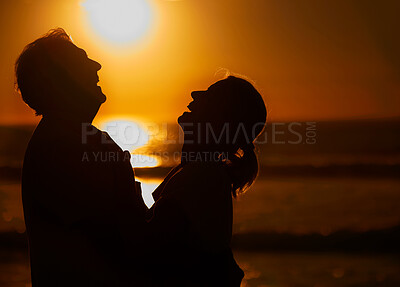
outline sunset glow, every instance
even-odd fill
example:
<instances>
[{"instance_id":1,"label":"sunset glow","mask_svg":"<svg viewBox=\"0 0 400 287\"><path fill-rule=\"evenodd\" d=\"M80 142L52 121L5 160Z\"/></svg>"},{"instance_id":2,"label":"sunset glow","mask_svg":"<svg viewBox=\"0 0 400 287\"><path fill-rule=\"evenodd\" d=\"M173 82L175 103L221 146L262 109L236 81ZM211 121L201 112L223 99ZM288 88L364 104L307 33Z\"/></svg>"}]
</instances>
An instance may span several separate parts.
<instances>
[{"instance_id":1,"label":"sunset glow","mask_svg":"<svg viewBox=\"0 0 400 287\"><path fill-rule=\"evenodd\" d=\"M101 64L103 68L99 72L100 84L108 99L99 112L99 116L106 117L118 114L125 114L157 122L175 122L190 100L190 91L204 89L220 78L214 75L222 68L244 75L255 81L265 100L269 111L268 119L272 121L315 120L337 120L394 117L399 116L400 92L397 75L397 48L390 43L396 39L394 31L384 27L396 27L390 22L391 17L378 17L386 13L384 7L369 16L360 13L363 4L343 1L332 4L315 2L309 5L303 5L299 2L275 1L256 1L250 5L243 1L164 1L142 0L76 0L42 1L3 1L4 21L15 24L14 29L4 27L3 38L12 40L1 48L4 52L2 60L3 68L0 72L0 93L5 96L0 98L0 124L35 124L38 120L28 108L13 91L13 65L19 53L27 43L39 37L52 28L62 27L71 35L76 45L84 49L90 57ZM22 11L35 11L34 17L40 16L40 24L32 25L33 18L15 22L21 14L18 9ZM371 29L371 25L378 25L377 29Z\"/></svg>"}]
</instances>

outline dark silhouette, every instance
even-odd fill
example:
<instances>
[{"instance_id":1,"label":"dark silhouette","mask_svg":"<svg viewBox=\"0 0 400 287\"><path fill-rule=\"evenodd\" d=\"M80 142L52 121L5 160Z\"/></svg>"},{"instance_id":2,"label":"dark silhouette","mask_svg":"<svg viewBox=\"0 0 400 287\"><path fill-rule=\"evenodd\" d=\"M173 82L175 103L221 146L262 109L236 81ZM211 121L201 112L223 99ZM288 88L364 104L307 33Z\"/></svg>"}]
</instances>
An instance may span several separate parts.
<instances>
[{"instance_id":1,"label":"dark silhouette","mask_svg":"<svg viewBox=\"0 0 400 287\"><path fill-rule=\"evenodd\" d=\"M184 143L180 165L173 169L153 194L156 203L152 209L152 217L149 222L153 233L157 241L153 243L156 261L153 262L154 278L160 286L239 286L244 274L234 260L230 246L232 234L232 198L245 191L256 178L258 171L258 164L253 142L263 129L266 121L266 110L262 97L250 83L243 79L231 76L210 86L207 91L192 92L193 101L188 106L190 112L185 112L178 120L184 134Z\"/></svg>"},{"instance_id":2,"label":"dark silhouette","mask_svg":"<svg viewBox=\"0 0 400 287\"><path fill-rule=\"evenodd\" d=\"M74 45L63 29L56 29L28 45L21 54L16 63L16 71L17 83L23 99L37 114L43 116L30 141L24 159L22 182L23 205L30 251L32 286L130 286L142 286L144 273L141 269L142 234L146 209L139 191L135 187L134 175L129 159L129 153L123 152L111 139L108 135L93 127L91 123L99 108L106 98L97 84L98 80L97 71L101 68L100 64L88 58L85 51Z\"/></svg>"}]
</instances>

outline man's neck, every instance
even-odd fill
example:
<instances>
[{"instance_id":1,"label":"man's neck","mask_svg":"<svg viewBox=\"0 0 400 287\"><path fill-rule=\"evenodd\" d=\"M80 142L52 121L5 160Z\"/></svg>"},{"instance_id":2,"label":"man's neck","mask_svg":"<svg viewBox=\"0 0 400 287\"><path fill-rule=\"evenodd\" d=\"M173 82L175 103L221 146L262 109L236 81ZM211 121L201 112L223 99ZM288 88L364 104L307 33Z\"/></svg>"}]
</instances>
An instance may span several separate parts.
<instances>
[{"instance_id":1,"label":"man's neck","mask_svg":"<svg viewBox=\"0 0 400 287\"><path fill-rule=\"evenodd\" d=\"M77 124L92 124L94 118L97 113L87 113L83 115L81 113L75 112L60 111L56 111L54 112L50 112L45 115L44 114L44 118L50 119Z\"/></svg>"},{"instance_id":2,"label":"man's neck","mask_svg":"<svg viewBox=\"0 0 400 287\"><path fill-rule=\"evenodd\" d=\"M47 120L61 123L70 126L77 126L81 127L83 125L91 125L93 120L92 118L88 117L89 118L81 117L76 117L76 115L72 115L67 113L59 113L55 114L48 114L43 116L43 119Z\"/></svg>"}]
</instances>

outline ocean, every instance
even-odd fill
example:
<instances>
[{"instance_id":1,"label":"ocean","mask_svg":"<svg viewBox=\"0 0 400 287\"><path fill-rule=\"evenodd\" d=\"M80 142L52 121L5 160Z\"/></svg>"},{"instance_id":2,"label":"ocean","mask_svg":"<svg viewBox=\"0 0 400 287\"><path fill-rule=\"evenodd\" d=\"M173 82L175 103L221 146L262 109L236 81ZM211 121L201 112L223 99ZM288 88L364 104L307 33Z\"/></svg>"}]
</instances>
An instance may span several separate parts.
<instances>
[{"instance_id":1,"label":"ocean","mask_svg":"<svg viewBox=\"0 0 400 287\"><path fill-rule=\"evenodd\" d=\"M390 286L400 286L400 272L399 249L395 240L399 239L400 211L398 207L400 200L400 120L392 120L325 122L276 123L275 127L270 123L257 144L260 162L260 174L254 185L234 202L234 232L233 245L235 257L241 267L245 270L246 276L242 286ZM25 148L34 127L28 126L2 126L0 133L0 286L29 286L29 267L24 235L24 227L19 179L22 160ZM152 157L158 157L158 167L136 169L137 179L142 182L143 197L148 205L152 204L151 192L161 182L162 178L176 162L172 154L179 152L179 143L172 140L179 138L176 125L171 124L165 128L164 138L155 136L144 146L136 148L132 153Z\"/></svg>"}]
</instances>

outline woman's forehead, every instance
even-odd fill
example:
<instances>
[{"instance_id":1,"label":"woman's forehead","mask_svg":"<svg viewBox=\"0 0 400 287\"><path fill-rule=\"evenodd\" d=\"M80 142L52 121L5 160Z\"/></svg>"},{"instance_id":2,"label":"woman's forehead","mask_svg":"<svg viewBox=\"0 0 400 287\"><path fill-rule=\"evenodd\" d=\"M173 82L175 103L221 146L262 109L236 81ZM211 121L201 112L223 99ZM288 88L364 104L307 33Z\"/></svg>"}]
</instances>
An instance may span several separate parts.
<instances>
[{"instance_id":1,"label":"woman's forehead","mask_svg":"<svg viewBox=\"0 0 400 287\"><path fill-rule=\"evenodd\" d=\"M225 85L226 84L226 80L224 79L225 80L221 80L216 82L209 86L208 90L217 89Z\"/></svg>"},{"instance_id":2,"label":"woman's forehead","mask_svg":"<svg viewBox=\"0 0 400 287\"><path fill-rule=\"evenodd\" d=\"M222 80L213 84L208 88L207 92L212 93L210 94L216 93L221 94L221 96L227 92L228 92L227 88L228 86L228 82L226 80ZM223 92L224 90L225 92L225 93Z\"/></svg>"}]
</instances>

